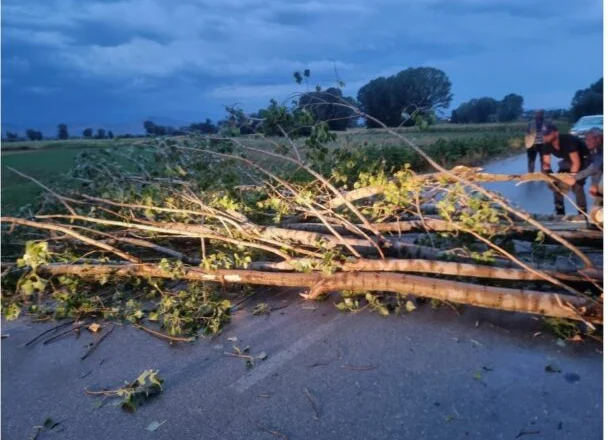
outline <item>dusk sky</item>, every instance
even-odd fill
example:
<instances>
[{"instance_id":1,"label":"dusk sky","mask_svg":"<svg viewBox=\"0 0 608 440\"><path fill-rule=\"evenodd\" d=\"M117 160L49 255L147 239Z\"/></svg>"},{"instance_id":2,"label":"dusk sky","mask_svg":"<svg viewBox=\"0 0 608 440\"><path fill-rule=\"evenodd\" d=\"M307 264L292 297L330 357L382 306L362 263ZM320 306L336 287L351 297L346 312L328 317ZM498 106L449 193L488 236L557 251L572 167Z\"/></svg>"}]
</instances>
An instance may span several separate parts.
<instances>
[{"instance_id":1,"label":"dusk sky","mask_svg":"<svg viewBox=\"0 0 608 440\"><path fill-rule=\"evenodd\" d=\"M602 76L602 0L310 0L136 0L126 1L52 0L3 0L2 5L2 129L42 128L45 132L61 122L77 127L88 126L114 128L140 126L145 117L167 118L185 122L222 118L224 105L240 104L247 112L267 106L269 98L286 99L292 93L307 90L293 81L293 71L308 68L312 71L311 85L331 86L336 83L335 69L346 85L345 94L355 96L360 87L377 76L392 74L408 67L428 66L443 69L452 81L453 107L471 98L485 96L499 98L511 92L523 95L525 108L543 107L547 108L568 107L576 90L587 87Z\"/></svg>"}]
</instances>

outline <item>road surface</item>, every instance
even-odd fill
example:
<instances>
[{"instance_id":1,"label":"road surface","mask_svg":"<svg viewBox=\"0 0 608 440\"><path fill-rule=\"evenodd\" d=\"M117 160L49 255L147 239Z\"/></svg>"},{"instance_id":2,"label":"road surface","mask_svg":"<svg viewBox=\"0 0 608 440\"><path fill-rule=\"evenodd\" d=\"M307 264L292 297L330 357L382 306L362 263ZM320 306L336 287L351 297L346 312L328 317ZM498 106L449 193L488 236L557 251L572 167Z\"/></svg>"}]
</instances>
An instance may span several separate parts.
<instances>
[{"instance_id":1,"label":"road surface","mask_svg":"<svg viewBox=\"0 0 608 440\"><path fill-rule=\"evenodd\" d=\"M27 439L47 417L62 423L38 438L76 439L280 439L259 426L293 439L517 439L601 439L602 417L602 364L601 345L591 341L558 345L556 337L544 331L540 321L529 316L467 308L461 316L446 307L434 311L427 303L408 315L384 317L364 311L352 315L338 312L330 300L312 305L296 298L294 290L273 295L263 293L251 299L219 337L174 347L130 326L117 327L88 359L79 360L96 337L85 331L79 339L72 337L47 345L23 346L27 341L54 324L31 324L24 320L3 324L3 333L11 335L2 341L2 435L4 439ZM112 388L138 376L144 369L158 369L165 381L163 393L130 415L113 406L95 407L99 399L84 394L84 389ZM264 352L269 356L248 371L243 360L225 355L233 346L248 347L253 355ZM252 316L251 311L260 300L280 309L267 316ZM153 421L165 422L155 433L144 429ZM315 402L315 411L305 390ZM546 372L547 365L558 372Z\"/></svg>"}]
</instances>

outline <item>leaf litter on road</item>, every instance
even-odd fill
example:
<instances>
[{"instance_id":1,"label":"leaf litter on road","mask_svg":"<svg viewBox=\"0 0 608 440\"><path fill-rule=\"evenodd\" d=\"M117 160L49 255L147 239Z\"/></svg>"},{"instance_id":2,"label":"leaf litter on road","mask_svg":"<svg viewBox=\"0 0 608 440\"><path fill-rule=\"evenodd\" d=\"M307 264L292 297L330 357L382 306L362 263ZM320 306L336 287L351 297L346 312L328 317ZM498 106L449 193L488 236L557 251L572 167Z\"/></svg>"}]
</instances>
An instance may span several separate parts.
<instances>
[{"instance_id":1,"label":"leaf litter on road","mask_svg":"<svg viewBox=\"0 0 608 440\"><path fill-rule=\"evenodd\" d=\"M150 370L145 370L133 381L127 384L126 386L111 390L103 390L93 391L85 389L85 393L89 395L109 397L120 397L123 399L118 401L123 410L130 412L135 412L137 407L148 401L152 397L158 395L162 390L163 379L158 375L158 371Z\"/></svg>"}]
</instances>

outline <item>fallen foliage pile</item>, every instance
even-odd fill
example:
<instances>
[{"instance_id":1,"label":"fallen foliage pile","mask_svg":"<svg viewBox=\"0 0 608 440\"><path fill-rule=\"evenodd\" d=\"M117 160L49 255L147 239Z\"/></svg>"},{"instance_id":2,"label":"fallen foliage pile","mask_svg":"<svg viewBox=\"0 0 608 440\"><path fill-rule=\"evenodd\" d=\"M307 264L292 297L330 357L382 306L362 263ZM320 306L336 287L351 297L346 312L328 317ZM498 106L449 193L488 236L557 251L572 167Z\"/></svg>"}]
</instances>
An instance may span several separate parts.
<instances>
[{"instance_id":1,"label":"fallen foliage pile","mask_svg":"<svg viewBox=\"0 0 608 440\"><path fill-rule=\"evenodd\" d=\"M199 136L152 140L139 146L82 152L71 175L73 188L44 188L39 205L33 202L18 216L2 218L4 254L25 245L25 254L13 265L3 263L3 314L12 319L24 310L39 317L125 319L139 325L147 321L156 322L170 335L195 335L200 331L217 332L229 318L231 303L223 293L235 286L293 286L305 288L304 298L315 299L340 291L348 301L339 303L342 310L354 308L354 295L381 313L413 310L409 295L440 301L584 321L591 327L602 322L601 268L594 267L593 248L601 247L602 231L585 228L585 224L529 215L475 183L483 181L559 180L559 176L534 175L518 176L489 175L470 168L445 169L400 134L386 129L403 143L403 149L412 149L434 168L434 173L418 174L407 163L398 168L388 167L380 155L370 159L364 148L328 149L333 137L325 124L316 124L303 142L285 138Z\"/></svg>"}]
</instances>

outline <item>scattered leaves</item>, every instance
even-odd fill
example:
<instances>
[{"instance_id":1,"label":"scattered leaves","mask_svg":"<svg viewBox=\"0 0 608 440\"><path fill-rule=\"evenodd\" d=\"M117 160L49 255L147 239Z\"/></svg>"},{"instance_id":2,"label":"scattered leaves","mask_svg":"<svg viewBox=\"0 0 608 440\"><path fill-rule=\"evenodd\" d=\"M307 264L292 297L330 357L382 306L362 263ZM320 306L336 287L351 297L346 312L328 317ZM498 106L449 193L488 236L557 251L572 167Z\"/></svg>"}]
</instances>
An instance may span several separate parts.
<instances>
[{"instance_id":1,"label":"scattered leaves","mask_svg":"<svg viewBox=\"0 0 608 440\"><path fill-rule=\"evenodd\" d=\"M359 301L355 299L346 297L342 302L340 302L335 304L336 308L341 311L348 312L354 312L358 310L359 308Z\"/></svg>"},{"instance_id":2,"label":"scattered leaves","mask_svg":"<svg viewBox=\"0 0 608 440\"><path fill-rule=\"evenodd\" d=\"M374 295L370 293L366 293L365 297L369 305L372 309L377 312L382 316L387 316L390 314L389 310L385 304L381 302L379 296Z\"/></svg>"},{"instance_id":3,"label":"scattered leaves","mask_svg":"<svg viewBox=\"0 0 608 440\"><path fill-rule=\"evenodd\" d=\"M91 391L85 390L88 395L118 396L123 398L119 402L122 409L128 412L135 412L138 407L154 396L162 392L162 385L164 381L158 374L158 371L150 370L145 370L133 381L129 383L124 387L112 390Z\"/></svg>"},{"instance_id":4,"label":"scattered leaves","mask_svg":"<svg viewBox=\"0 0 608 440\"><path fill-rule=\"evenodd\" d=\"M548 317L544 317L543 322L544 326L554 334L560 338L560 339L567 340L581 333L581 330L578 322L561 318Z\"/></svg>"}]
</instances>

